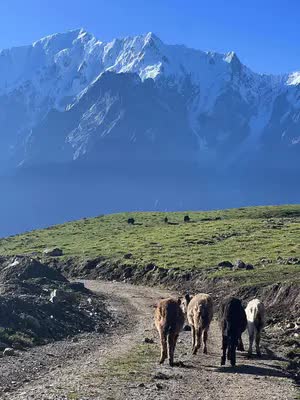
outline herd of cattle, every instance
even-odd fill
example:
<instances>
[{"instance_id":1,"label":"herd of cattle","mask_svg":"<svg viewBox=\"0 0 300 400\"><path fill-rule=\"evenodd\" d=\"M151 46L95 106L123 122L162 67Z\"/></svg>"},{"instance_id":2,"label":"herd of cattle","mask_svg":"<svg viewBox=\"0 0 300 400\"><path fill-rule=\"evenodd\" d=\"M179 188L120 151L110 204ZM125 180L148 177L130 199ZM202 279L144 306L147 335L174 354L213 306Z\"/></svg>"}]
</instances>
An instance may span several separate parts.
<instances>
[{"instance_id":1,"label":"herd of cattle","mask_svg":"<svg viewBox=\"0 0 300 400\"><path fill-rule=\"evenodd\" d=\"M192 353L196 355L203 341L203 353L207 355L207 343L209 327L213 317L213 301L211 296L207 294L199 294L192 297L187 293L183 299L174 299L172 298L161 300L158 304L155 311L155 325L159 333L161 345L161 354L160 363L163 363L168 356L170 366L174 366L174 352L179 334L183 327L186 318L191 329L192 337ZM255 340L257 356L261 356L260 347L260 337L265 321L265 308L263 303L257 299L250 301L245 310L239 298L229 297L223 301L220 308L219 321L222 334L222 348L221 365L225 365L227 357L233 367L236 365L236 350L244 351L242 336L243 332L248 328L249 338L249 348L248 352L251 356L254 340Z\"/></svg>"}]
</instances>

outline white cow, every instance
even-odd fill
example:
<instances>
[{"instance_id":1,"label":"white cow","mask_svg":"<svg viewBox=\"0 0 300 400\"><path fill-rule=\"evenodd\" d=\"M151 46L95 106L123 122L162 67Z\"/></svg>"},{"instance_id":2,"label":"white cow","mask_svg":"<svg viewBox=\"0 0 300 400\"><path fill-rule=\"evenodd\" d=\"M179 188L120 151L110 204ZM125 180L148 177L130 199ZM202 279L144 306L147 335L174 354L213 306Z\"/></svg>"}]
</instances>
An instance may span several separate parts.
<instances>
[{"instance_id":1,"label":"white cow","mask_svg":"<svg viewBox=\"0 0 300 400\"><path fill-rule=\"evenodd\" d=\"M255 338L256 351L257 355L261 357L260 344L260 340L261 332L264 326L265 322L265 307L263 303L258 299L252 299L248 304L246 308L247 324L248 331L249 335L249 347L248 354L252 356L252 352L253 342Z\"/></svg>"}]
</instances>

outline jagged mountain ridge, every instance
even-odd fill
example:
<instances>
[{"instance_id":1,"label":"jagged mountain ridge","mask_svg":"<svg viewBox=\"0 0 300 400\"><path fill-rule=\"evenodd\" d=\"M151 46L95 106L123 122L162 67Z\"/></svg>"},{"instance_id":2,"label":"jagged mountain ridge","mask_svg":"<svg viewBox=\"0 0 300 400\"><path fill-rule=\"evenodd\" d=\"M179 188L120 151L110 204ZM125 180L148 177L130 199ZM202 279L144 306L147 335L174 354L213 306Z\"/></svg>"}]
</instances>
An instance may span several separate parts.
<instances>
[{"instance_id":1,"label":"jagged mountain ridge","mask_svg":"<svg viewBox=\"0 0 300 400\"><path fill-rule=\"evenodd\" d=\"M154 158L158 157L175 160L185 158L207 163L222 159L229 163L254 156L270 160L276 152L287 153L287 157L298 152L300 119L300 73L278 76L261 75L253 72L241 63L235 53L221 54L191 49L181 45L166 45L153 33L122 39L116 39L109 43L100 42L92 35L81 29L46 37L31 45L0 51L0 160L5 163L11 161L13 166L20 163L65 162L81 159L87 160L101 157L124 158L139 152L141 157ZM126 90L136 94L130 97ZM161 149L171 148L169 152Z\"/></svg>"}]
</instances>

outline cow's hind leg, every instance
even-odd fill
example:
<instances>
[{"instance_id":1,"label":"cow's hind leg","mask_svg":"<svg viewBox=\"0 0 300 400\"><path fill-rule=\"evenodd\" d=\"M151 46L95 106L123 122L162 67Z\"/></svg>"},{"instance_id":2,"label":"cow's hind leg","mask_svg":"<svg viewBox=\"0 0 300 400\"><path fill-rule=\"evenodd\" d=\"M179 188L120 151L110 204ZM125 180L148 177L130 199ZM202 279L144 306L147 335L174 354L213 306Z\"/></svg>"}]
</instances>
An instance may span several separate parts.
<instances>
[{"instance_id":1,"label":"cow's hind leg","mask_svg":"<svg viewBox=\"0 0 300 400\"><path fill-rule=\"evenodd\" d=\"M260 344L260 331L257 331L256 334L255 340L256 348L256 352L258 357L261 357Z\"/></svg>"},{"instance_id":2,"label":"cow's hind leg","mask_svg":"<svg viewBox=\"0 0 300 400\"><path fill-rule=\"evenodd\" d=\"M195 347L196 343L196 331L194 325L191 326L192 342L192 353L194 354Z\"/></svg>"},{"instance_id":3,"label":"cow's hind leg","mask_svg":"<svg viewBox=\"0 0 300 400\"><path fill-rule=\"evenodd\" d=\"M249 344L248 355L251 356L252 354L253 349L254 333L254 326L253 324L249 324L248 327L249 340Z\"/></svg>"},{"instance_id":4,"label":"cow's hind leg","mask_svg":"<svg viewBox=\"0 0 300 400\"><path fill-rule=\"evenodd\" d=\"M239 351L243 351L241 352L245 351L244 346L242 339L242 336L240 336L238 340L237 349Z\"/></svg>"},{"instance_id":5,"label":"cow's hind leg","mask_svg":"<svg viewBox=\"0 0 300 400\"><path fill-rule=\"evenodd\" d=\"M193 354L197 354L197 352L200 348L201 347L202 333L202 329L199 327L194 328L196 329L196 343L194 347Z\"/></svg>"},{"instance_id":6,"label":"cow's hind leg","mask_svg":"<svg viewBox=\"0 0 300 400\"><path fill-rule=\"evenodd\" d=\"M232 343L229 344L230 352L230 362L232 367L235 367L236 363L236 344Z\"/></svg>"},{"instance_id":7,"label":"cow's hind leg","mask_svg":"<svg viewBox=\"0 0 300 400\"><path fill-rule=\"evenodd\" d=\"M164 362L167 357L167 343L166 336L162 330L162 328L159 332L161 345L161 351L160 364L164 363Z\"/></svg>"},{"instance_id":8,"label":"cow's hind leg","mask_svg":"<svg viewBox=\"0 0 300 400\"><path fill-rule=\"evenodd\" d=\"M225 365L226 361L226 353L228 344L228 340L226 336L223 335L222 338L222 349L223 353L221 359L221 365Z\"/></svg>"},{"instance_id":9,"label":"cow's hind leg","mask_svg":"<svg viewBox=\"0 0 300 400\"><path fill-rule=\"evenodd\" d=\"M174 365L174 352L176 341L175 335L174 333L170 333L168 336L168 351L169 365L172 366Z\"/></svg>"},{"instance_id":10,"label":"cow's hind leg","mask_svg":"<svg viewBox=\"0 0 300 400\"><path fill-rule=\"evenodd\" d=\"M207 346L208 332L206 328L203 332L203 345L204 345L203 349L203 353L206 354L207 354Z\"/></svg>"}]
</instances>

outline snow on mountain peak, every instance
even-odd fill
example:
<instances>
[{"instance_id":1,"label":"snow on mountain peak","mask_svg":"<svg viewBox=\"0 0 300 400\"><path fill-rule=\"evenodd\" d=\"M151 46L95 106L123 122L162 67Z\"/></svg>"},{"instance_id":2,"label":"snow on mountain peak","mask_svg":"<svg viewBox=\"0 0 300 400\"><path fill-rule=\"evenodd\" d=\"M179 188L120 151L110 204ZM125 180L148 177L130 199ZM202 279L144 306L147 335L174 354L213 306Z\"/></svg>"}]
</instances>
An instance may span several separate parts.
<instances>
[{"instance_id":1,"label":"snow on mountain peak","mask_svg":"<svg viewBox=\"0 0 300 400\"><path fill-rule=\"evenodd\" d=\"M237 65L241 65L241 63L239 59L234 51L233 51L226 53L223 59L228 63L233 63Z\"/></svg>"},{"instance_id":2,"label":"snow on mountain peak","mask_svg":"<svg viewBox=\"0 0 300 400\"><path fill-rule=\"evenodd\" d=\"M255 73L242 64L234 52L223 54L192 49L182 45L170 45L163 42L152 32L141 35L127 37L106 42L102 42L82 28L62 33L57 33L43 38L29 45L0 52L0 95L24 87L27 97L36 103L36 110L40 110L40 104L47 103L49 108L53 106L59 109L64 109L67 101L71 101L83 91L105 71L112 71L118 73L137 73L142 80L150 78L155 80L160 79L165 79L166 84L178 86L180 90L184 90L186 83L193 86L198 94L197 107L211 108L218 96L226 90L227 85L234 85L246 101L250 101L254 98L259 98L263 93L275 88L275 93L285 85L297 85L300 81L300 73L291 74L287 78L266 76Z\"/></svg>"},{"instance_id":3,"label":"snow on mountain peak","mask_svg":"<svg viewBox=\"0 0 300 400\"><path fill-rule=\"evenodd\" d=\"M51 78L58 86L57 79L64 87L58 87L59 97L74 95L88 85L105 71L126 72L138 73L142 80L149 78L156 79L163 76L179 84L183 82L188 78L193 85L208 86L215 85L215 80L230 80L230 74L235 70L239 70L242 65L235 53L220 54L191 49L181 45L169 45L162 42L153 32L114 40L110 42L102 42L82 28L59 33L45 37L35 42L30 46L8 50L0 60L0 74L5 77L2 83L0 75L0 94L4 87L8 90L12 90L20 84L20 78L24 81L30 81L41 91L40 86L45 87ZM52 69L51 73L42 72L46 69Z\"/></svg>"},{"instance_id":4,"label":"snow on mountain peak","mask_svg":"<svg viewBox=\"0 0 300 400\"><path fill-rule=\"evenodd\" d=\"M37 41L32 44L33 48L36 47L43 47L46 51L50 50L52 54L65 48L69 48L72 47L73 42L81 35L85 32L84 31L81 27L80 29L71 30L64 33L58 33L46 36Z\"/></svg>"},{"instance_id":5,"label":"snow on mountain peak","mask_svg":"<svg viewBox=\"0 0 300 400\"><path fill-rule=\"evenodd\" d=\"M300 71L296 72L294 72L288 75L287 80L287 85L291 86L295 86L300 85Z\"/></svg>"},{"instance_id":6,"label":"snow on mountain peak","mask_svg":"<svg viewBox=\"0 0 300 400\"><path fill-rule=\"evenodd\" d=\"M158 46L162 45L162 41L159 39L157 35L156 35L152 32L148 32L145 36L145 45L154 45Z\"/></svg>"}]
</instances>

